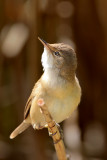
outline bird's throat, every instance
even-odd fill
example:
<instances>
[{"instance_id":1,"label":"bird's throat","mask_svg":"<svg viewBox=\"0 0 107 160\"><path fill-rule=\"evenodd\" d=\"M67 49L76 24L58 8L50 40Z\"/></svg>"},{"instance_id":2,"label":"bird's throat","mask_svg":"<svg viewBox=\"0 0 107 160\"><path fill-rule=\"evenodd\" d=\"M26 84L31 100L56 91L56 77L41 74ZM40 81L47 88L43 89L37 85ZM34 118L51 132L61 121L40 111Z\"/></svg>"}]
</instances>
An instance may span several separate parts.
<instances>
[{"instance_id":1,"label":"bird's throat","mask_svg":"<svg viewBox=\"0 0 107 160\"><path fill-rule=\"evenodd\" d=\"M58 87L64 86L67 82L66 81L63 77L61 77L58 70L52 69L46 69L42 77L43 82L51 88L55 88L54 89Z\"/></svg>"}]
</instances>

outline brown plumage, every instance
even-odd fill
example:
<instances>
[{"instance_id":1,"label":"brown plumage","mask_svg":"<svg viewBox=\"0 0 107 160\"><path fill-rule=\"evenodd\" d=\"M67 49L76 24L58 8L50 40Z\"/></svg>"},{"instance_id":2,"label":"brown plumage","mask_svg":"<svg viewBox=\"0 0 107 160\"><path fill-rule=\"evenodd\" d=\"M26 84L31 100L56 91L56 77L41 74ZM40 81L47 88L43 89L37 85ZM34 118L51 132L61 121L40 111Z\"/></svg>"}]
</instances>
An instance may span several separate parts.
<instances>
[{"instance_id":1,"label":"brown plumage","mask_svg":"<svg viewBox=\"0 0 107 160\"><path fill-rule=\"evenodd\" d=\"M59 123L69 117L72 113L77 107L80 101L81 93L81 89L77 78L76 77L75 73L77 65L77 61L75 52L74 51L71 46L62 43L56 44L49 44L44 41L40 39L39 40L43 43L44 47L44 51L42 55L42 64L44 68L44 72L40 79L35 85L29 98L26 104L24 114L24 119L22 123L14 130L10 136L11 139L15 137L19 134L21 133L31 125L32 125L34 129L40 129L46 126L46 123L44 118L37 104L37 102L39 98L43 98L50 113L54 120L58 123Z\"/></svg>"}]
</instances>

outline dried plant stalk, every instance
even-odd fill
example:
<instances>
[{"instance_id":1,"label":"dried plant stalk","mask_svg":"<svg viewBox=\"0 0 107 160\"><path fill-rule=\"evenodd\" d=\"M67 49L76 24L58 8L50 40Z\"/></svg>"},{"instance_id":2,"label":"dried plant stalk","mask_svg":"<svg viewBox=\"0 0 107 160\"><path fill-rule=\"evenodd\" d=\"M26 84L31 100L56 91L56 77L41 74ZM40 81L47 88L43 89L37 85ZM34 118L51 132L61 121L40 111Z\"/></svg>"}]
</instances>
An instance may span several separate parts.
<instances>
[{"instance_id":1,"label":"dried plant stalk","mask_svg":"<svg viewBox=\"0 0 107 160\"><path fill-rule=\"evenodd\" d=\"M49 112L48 109L48 108L45 104L44 100L43 99L39 99L38 101L38 105L39 105L42 112L44 116L47 123L48 129L48 130L52 135L52 136L54 143L55 149L57 154L58 160L67 160L66 155L64 144L62 139L61 138L60 132L59 131L55 122L52 118L52 117Z\"/></svg>"}]
</instances>

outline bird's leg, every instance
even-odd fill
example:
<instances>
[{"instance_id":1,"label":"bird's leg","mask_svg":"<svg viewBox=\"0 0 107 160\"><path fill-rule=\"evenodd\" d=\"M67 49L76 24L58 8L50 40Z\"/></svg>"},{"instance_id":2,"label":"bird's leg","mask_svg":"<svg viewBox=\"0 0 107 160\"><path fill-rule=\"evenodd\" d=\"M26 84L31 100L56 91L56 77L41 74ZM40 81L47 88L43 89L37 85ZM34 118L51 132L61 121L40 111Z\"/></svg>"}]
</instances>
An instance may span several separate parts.
<instances>
[{"instance_id":1,"label":"bird's leg","mask_svg":"<svg viewBox=\"0 0 107 160\"><path fill-rule=\"evenodd\" d=\"M57 126L59 130L61 137L61 139L64 139L64 136L63 131L58 123L56 123Z\"/></svg>"},{"instance_id":2,"label":"bird's leg","mask_svg":"<svg viewBox=\"0 0 107 160\"><path fill-rule=\"evenodd\" d=\"M39 124L41 123L36 123L38 124L33 124L33 129L36 130L37 128L37 130L45 128Z\"/></svg>"},{"instance_id":3,"label":"bird's leg","mask_svg":"<svg viewBox=\"0 0 107 160\"><path fill-rule=\"evenodd\" d=\"M34 130L36 130L36 124L34 124L32 125Z\"/></svg>"},{"instance_id":4,"label":"bird's leg","mask_svg":"<svg viewBox=\"0 0 107 160\"><path fill-rule=\"evenodd\" d=\"M56 123L56 125L60 133L61 137L61 139L64 139L63 131L58 123ZM52 135L51 130L48 126L48 128L49 136L53 136L58 132L53 133Z\"/></svg>"},{"instance_id":5,"label":"bird's leg","mask_svg":"<svg viewBox=\"0 0 107 160\"><path fill-rule=\"evenodd\" d=\"M53 135L49 127L48 126L48 130L49 136L52 136Z\"/></svg>"}]
</instances>

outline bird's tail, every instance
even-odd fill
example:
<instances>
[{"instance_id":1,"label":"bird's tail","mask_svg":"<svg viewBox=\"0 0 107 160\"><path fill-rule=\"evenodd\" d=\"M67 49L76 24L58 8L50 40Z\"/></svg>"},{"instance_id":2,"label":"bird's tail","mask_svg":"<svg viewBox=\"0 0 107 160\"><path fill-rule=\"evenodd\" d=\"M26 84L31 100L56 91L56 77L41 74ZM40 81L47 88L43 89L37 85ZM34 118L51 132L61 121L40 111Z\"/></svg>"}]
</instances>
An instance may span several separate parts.
<instances>
[{"instance_id":1,"label":"bird's tail","mask_svg":"<svg viewBox=\"0 0 107 160\"><path fill-rule=\"evenodd\" d=\"M15 138L17 135L21 133L30 126L30 123L27 123L23 121L15 130L11 133L10 138L11 139Z\"/></svg>"}]
</instances>

